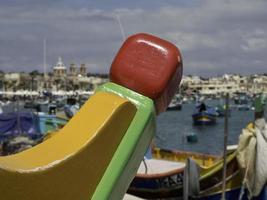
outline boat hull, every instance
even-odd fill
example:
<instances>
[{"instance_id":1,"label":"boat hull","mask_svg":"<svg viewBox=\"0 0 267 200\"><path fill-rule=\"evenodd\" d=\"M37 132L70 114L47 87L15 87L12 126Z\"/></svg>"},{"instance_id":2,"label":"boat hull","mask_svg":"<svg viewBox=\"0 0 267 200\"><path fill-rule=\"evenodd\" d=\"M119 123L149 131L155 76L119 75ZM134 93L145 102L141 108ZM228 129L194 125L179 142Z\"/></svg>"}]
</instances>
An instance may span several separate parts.
<instances>
[{"instance_id":1,"label":"boat hull","mask_svg":"<svg viewBox=\"0 0 267 200\"><path fill-rule=\"evenodd\" d=\"M183 199L183 168L175 171L169 172L162 174L147 175L143 174L139 174L135 177L130 186L127 193L143 198L148 199L173 198L178 199ZM221 160L207 168L203 168L201 173L199 181L200 185L200 191L198 196L190 199L203 200L220 200L222 195L221 189L222 187L222 176L223 164ZM227 172L226 170L227 177L225 199L230 200L238 199L240 193L242 182L242 176L240 173L237 161L234 153L233 153L227 157ZM266 200L266 188L264 188L258 197L251 198L254 200ZM247 195L247 190L245 190L242 200L248 200ZM158 153L157 151L152 153Z\"/></svg>"},{"instance_id":2,"label":"boat hull","mask_svg":"<svg viewBox=\"0 0 267 200\"><path fill-rule=\"evenodd\" d=\"M184 171L183 167L163 173L147 174L137 174L130 186L127 193L143 198L147 199L170 198L178 198L176 197L182 198L183 194L183 181ZM153 158L160 159L167 161L185 162L188 157L192 158L199 164L206 167L212 166L218 159L218 157L211 155L197 153L176 151L168 150L164 149L154 148L152 151ZM206 179L204 179L204 183L202 180L203 189L210 187L207 185L208 181L205 182Z\"/></svg>"},{"instance_id":3,"label":"boat hull","mask_svg":"<svg viewBox=\"0 0 267 200\"><path fill-rule=\"evenodd\" d=\"M182 105L180 104L175 104L177 105L172 105L168 107L167 106L167 111L178 111L182 110Z\"/></svg>"},{"instance_id":4,"label":"boat hull","mask_svg":"<svg viewBox=\"0 0 267 200\"><path fill-rule=\"evenodd\" d=\"M216 116L203 112L199 112L201 113L196 113L192 115L194 125L212 125L216 124Z\"/></svg>"},{"instance_id":5,"label":"boat hull","mask_svg":"<svg viewBox=\"0 0 267 200\"><path fill-rule=\"evenodd\" d=\"M239 199L240 191L241 193L241 188L237 188L229 191L226 191L225 195L225 199L228 200L232 200ZM198 198L195 199L202 200L221 200L222 193L216 193L218 194L214 194ZM252 200L265 200L267 199L266 197L267 193L266 192L266 188L264 188L258 197L253 197ZM247 190L246 189L242 198L242 200L249 200L247 192Z\"/></svg>"},{"instance_id":6,"label":"boat hull","mask_svg":"<svg viewBox=\"0 0 267 200\"><path fill-rule=\"evenodd\" d=\"M250 110L250 107L247 105L239 105L238 108L239 111L246 111Z\"/></svg>"}]
</instances>

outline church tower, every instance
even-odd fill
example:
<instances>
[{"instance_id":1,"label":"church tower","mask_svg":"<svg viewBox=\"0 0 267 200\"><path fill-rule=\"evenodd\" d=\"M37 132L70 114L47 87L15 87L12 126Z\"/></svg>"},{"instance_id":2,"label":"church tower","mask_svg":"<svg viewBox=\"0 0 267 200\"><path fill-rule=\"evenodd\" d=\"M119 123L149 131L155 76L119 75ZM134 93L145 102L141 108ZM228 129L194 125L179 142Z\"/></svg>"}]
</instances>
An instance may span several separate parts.
<instances>
[{"instance_id":1,"label":"church tower","mask_svg":"<svg viewBox=\"0 0 267 200\"><path fill-rule=\"evenodd\" d=\"M67 72L66 68L62 61L62 58L60 57L58 57L58 61L57 63L53 68L53 72L54 76L60 77L65 76L66 76L66 72Z\"/></svg>"},{"instance_id":2,"label":"church tower","mask_svg":"<svg viewBox=\"0 0 267 200\"><path fill-rule=\"evenodd\" d=\"M85 64L81 64L80 69L80 75L85 76L86 76L86 72L87 70Z\"/></svg>"},{"instance_id":3,"label":"church tower","mask_svg":"<svg viewBox=\"0 0 267 200\"><path fill-rule=\"evenodd\" d=\"M70 65L70 76L74 76L72 77L77 76L77 71L78 73L76 65L73 63Z\"/></svg>"}]
</instances>

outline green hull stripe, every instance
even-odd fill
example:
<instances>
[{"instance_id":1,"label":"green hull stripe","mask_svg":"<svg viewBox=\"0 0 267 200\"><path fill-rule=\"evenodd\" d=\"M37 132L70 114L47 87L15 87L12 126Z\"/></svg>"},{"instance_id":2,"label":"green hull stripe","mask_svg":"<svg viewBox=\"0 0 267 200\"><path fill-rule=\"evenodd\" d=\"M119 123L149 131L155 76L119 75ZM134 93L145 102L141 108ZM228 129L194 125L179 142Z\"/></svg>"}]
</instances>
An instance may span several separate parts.
<instances>
[{"instance_id":1,"label":"green hull stripe","mask_svg":"<svg viewBox=\"0 0 267 200\"><path fill-rule=\"evenodd\" d=\"M125 98L126 98L136 105L137 109L137 112L133 120L115 153L92 198L92 199L97 200L117 200L122 199L131 181L134 177L136 173L146 151L154 135L155 131L155 110L154 105L152 100L144 96L116 84L112 83L107 83L100 87L99 87L97 91L102 91L114 93ZM103 147L103 151L106 149Z\"/></svg>"}]
</instances>

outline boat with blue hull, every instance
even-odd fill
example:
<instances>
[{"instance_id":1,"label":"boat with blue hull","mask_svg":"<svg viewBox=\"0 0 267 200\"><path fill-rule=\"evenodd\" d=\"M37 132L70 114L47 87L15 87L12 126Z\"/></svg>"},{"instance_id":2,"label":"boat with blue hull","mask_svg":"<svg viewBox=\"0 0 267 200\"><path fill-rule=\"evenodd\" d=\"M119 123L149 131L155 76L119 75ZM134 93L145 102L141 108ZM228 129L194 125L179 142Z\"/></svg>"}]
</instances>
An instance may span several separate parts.
<instances>
[{"instance_id":1,"label":"boat with blue hull","mask_svg":"<svg viewBox=\"0 0 267 200\"><path fill-rule=\"evenodd\" d=\"M152 159L145 160L147 166L147 170L142 169L144 164L142 162L139 168L139 172L133 180L128 190L128 193L142 198L148 199L167 198L184 199L183 196L185 192L185 186L184 182L188 163L184 164L186 157L191 157L197 163L200 170L199 177L192 179L189 187L194 188L199 188L195 195L188 195L190 200L220 200L222 195L222 184L223 180L222 176L223 164L223 160L215 157L215 156L193 153L178 153L174 151L159 149L153 149L152 154ZM235 150L229 150L227 158L227 172L225 196L227 200L235 200L240 198L243 177L238 164ZM261 193L256 197L250 198L254 200L266 200L266 189L264 187ZM245 189L241 199L239 200L248 200L248 191ZM191 172L188 176L192 176ZM200 168L199 164L203 165Z\"/></svg>"},{"instance_id":2,"label":"boat with blue hull","mask_svg":"<svg viewBox=\"0 0 267 200\"><path fill-rule=\"evenodd\" d=\"M192 115L194 125L212 125L216 124L216 117L212 115L208 114L210 113L200 112L202 113L197 113Z\"/></svg>"},{"instance_id":3,"label":"boat with blue hull","mask_svg":"<svg viewBox=\"0 0 267 200\"><path fill-rule=\"evenodd\" d=\"M13 112L9 113L6 113L0 114L0 142L16 137L20 135L24 135L32 139L38 139L43 137L46 133L62 128L67 122L67 120L63 119L60 118L54 115L50 115L42 113L24 112Z\"/></svg>"},{"instance_id":4,"label":"boat with blue hull","mask_svg":"<svg viewBox=\"0 0 267 200\"><path fill-rule=\"evenodd\" d=\"M192 116L194 125L212 125L216 124L216 115L213 113L208 112L210 111L201 111L203 112L198 112L193 114Z\"/></svg>"},{"instance_id":5,"label":"boat with blue hull","mask_svg":"<svg viewBox=\"0 0 267 200\"><path fill-rule=\"evenodd\" d=\"M193 114L192 113L193 124L196 125L212 125L216 124L216 117L218 116L218 112L216 112L215 108L208 106L206 106L204 102L200 103L195 107L195 110Z\"/></svg>"}]
</instances>

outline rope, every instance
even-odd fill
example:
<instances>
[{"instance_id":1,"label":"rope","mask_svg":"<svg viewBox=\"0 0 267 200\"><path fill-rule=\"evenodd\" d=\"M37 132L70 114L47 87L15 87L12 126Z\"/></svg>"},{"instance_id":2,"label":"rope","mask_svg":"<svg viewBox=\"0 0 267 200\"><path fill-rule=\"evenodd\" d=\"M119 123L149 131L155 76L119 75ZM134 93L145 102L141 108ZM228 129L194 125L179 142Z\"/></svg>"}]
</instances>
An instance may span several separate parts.
<instances>
[{"instance_id":1,"label":"rope","mask_svg":"<svg viewBox=\"0 0 267 200\"><path fill-rule=\"evenodd\" d=\"M145 160L145 158L142 159L142 160L144 164L145 168L145 173L146 175L148 171L148 167L147 164Z\"/></svg>"},{"instance_id":2,"label":"rope","mask_svg":"<svg viewBox=\"0 0 267 200\"><path fill-rule=\"evenodd\" d=\"M242 182L242 186L240 192L238 200L242 200L245 190L247 177L248 173L248 171L250 164L251 156L252 158L251 153L248 160L248 165L247 165L244 178Z\"/></svg>"}]
</instances>

